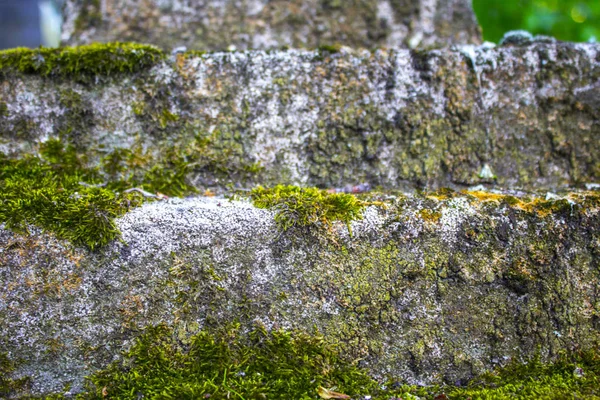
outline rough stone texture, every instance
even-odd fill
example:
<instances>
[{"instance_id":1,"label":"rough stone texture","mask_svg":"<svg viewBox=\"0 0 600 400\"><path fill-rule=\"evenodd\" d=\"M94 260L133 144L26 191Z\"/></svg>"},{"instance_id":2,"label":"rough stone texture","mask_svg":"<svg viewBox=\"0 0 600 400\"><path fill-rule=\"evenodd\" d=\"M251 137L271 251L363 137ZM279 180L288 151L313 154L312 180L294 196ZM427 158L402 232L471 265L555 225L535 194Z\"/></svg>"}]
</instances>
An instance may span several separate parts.
<instances>
[{"instance_id":1,"label":"rough stone texture","mask_svg":"<svg viewBox=\"0 0 600 400\"><path fill-rule=\"evenodd\" d=\"M69 45L124 40L155 44L167 50L183 45L191 49L209 51L226 49L232 45L239 50L278 48L282 46L297 48L315 48L321 45L341 44L359 48L392 47L440 46L456 43L481 43L481 33L469 0L254 0L68 0L64 8L63 43Z\"/></svg>"},{"instance_id":2,"label":"rough stone texture","mask_svg":"<svg viewBox=\"0 0 600 400\"><path fill-rule=\"evenodd\" d=\"M138 149L159 159L171 147L185 148L196 134L210 136L211 162L219 167L190 168L189 181L200 189L220 190L231 181L238 187L279 183L337 187L364 182L390 189L433 188L444 186L459 188L485 183L533 189L556 189L599 181L600 177L600 45L563 43L543 39L520 46L508 45L495 48L467 46L454 49L423 51L398 50L367 52L344 49L339 53L298 51L180 54L143 72L109 77L44 77L5 71L0 86L0 150L9 153L37 152L37 143L58 136L86 150L92 163L116 148ZM229 165L246 172L249 164L259 162L263 172L237 174L236 170L222 173ZM483 174L486 164L492 169Z\"/></svg>"},{"instance_id":3,"label":"rough stone texture","mask_svg":"<svg viewBox=\"0 0 600 400\"><path fill-rule=\"evenodd\" d=\"M249 203L211 198L174 199L145 205L117 220L124 238L93 254L35 230L27 237L0 228L0 339L0 348L18 363L17 376L31 376L33 393L61 390L64 383L73 382L72 391L79 391L83 376L111 362L145 326L167 321L182 338L205 327L237 319L246 327L258 321L270 329L279 327L311 330L316 325L330 343L338 343L348 361L357 359L377 377L389 373L413 383L457 382L518 356L531 356L540 345L543 360L552 359L562 349L586 349L600 340L600 264L600 211L597 192L595 197L572 197L554 202L549 208L529 211L503 201L482 201L466 194L451 198L399 197L386 208L368 207L363 221L352 222L353 238L342 224L329 233L313 229L279 232L270 211L253 208Z\"/></svg>"}]
</instances>

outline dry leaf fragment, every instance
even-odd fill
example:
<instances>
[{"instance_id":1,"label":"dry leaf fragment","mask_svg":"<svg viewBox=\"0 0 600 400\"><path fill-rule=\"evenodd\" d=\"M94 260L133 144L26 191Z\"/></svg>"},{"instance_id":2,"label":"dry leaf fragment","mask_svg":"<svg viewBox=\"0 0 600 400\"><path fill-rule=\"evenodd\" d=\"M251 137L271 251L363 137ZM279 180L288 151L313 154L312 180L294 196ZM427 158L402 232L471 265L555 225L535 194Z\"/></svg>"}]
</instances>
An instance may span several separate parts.
<instances>
[{"instance_id":1,"label":"dry leaf fragment","mask_svg":"<svg viewBox=\"0 0 600 400\"><path fill-rule=\"evenodd\" d=\"M318 395L322 398L325 399L340 399L345 400L350 399L350 396L340 393L329 390L322 387L319 387L317 390Z\"/></svg>"},{"instance_id":2,"label":"dry leaf fragment","mask_svg":"<svg viewBox=\"0 0 600 400\"><path fill-rule=\"evenodd\" d=\"M106 386L102 388L102 396L105 397L108 395L107 387Z\"/></svg>"}]
</instances>

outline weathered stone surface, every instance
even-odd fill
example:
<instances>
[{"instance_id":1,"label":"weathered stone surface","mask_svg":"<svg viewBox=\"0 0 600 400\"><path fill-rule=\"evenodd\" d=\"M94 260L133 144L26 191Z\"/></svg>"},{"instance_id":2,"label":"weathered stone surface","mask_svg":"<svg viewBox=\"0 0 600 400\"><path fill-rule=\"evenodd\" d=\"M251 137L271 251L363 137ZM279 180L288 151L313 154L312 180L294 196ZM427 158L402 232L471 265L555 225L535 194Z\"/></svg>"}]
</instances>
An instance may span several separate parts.
<instances>
[{"instance_id":1,"label":"weathered stone surface","mask_svg":"<svg viewBox=\"0 0 600 400\"><path fill-rule=\"evenodd\" d=\"M409 382L454 382L506 362L511 357L532 355L540 345L543 359L551 359L562 349L586 349L600 340L598 287L600 283L600 219L598 194L576 195L532 208L514 198L480 194L444 197L401 197L389 201L388 208L369 207L362 221L352 222L353 238L342 224L328 233L312 229L280 232L273 221L273 212L252 207L249 203L211 198L175 199L152 203L131 212L117 221L124 238L93 254L33 229L28 237L0 228L0 349L18 363L14 377L31 376L35 394L59 390L69 381L74 392L80 389L83 376L111 362L146 325L169 322L182 338L206 327L237 319L246 327L259 320L268 328L318 328L331 343L338 343L348 361L357 360L377 377L389 373Z\"/></svg>"},{"instance_id":2,"label":"weathered stone surface","mask_svg":"<svg viewBox=\"0 0 600 400\"><path fill-rule=\"evenodd\" d=\"M70 45L112 41L132 41L155 44L167 50L184 45L190 49L207 51L224 50L233 45L237 50L278 48L284 46L299 48L315 48L321 45L340 44L359 48L422 46L441 46L456 43L481 43L481 33L469 0L283 0L274 1L262 0L141 0L67 0L64 10L63 43Z\"/></svg>"},{"instance_id":3,"label":"weathered stone surface","mask_svg":"<svg viewBox=\"0 0 600 400\"><path fill-rule=\"evenodd\" d=\"M390 189L434 188L444 186L459 188L485 183L536 189L556 189L600 180L600 46L596 44L572 44L543 40L519 46L475 47L427 51L396 50L369 52L344 49L339 53L300 51L180 54L141 72L105 76L49 75L24 74L5 68L0 90L0 149L8 154L37 152L37 143L56 136L86 151L92 164L118 148L136 149L149 163L166 158L169 148L182 155L199 136L208 160L187 166L189 183L201 190L219 190L231 183L238 187L282 183L336 187L364 182Z\"/></svg>"}]
</instances>

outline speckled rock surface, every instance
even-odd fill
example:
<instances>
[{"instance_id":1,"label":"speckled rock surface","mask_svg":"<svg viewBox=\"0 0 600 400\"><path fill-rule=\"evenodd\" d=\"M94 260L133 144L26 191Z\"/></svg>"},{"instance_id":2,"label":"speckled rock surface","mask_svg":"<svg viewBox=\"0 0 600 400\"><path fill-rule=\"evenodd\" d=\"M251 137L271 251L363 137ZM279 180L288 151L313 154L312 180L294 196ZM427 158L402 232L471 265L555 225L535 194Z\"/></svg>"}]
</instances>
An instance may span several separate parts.
<instances>
[{"instance_id":1,"label":"speckled rock surface","mask_svg":"<svg viewBox=\"0 0 600 400\"><path fill-rule=\"evenodd\" d=\"M315 48L321 45L340 44L358 48L393 47L441 46L456 43L481 43L481 33L469 0L254 0L67 0L64 10L63 43L69 45L124 40L155 44L169 51L177 46L186 46L190 49L207 51L224 50L232 46L239 50L278 48L284 46L296 48Z\"/></svg>"},{"instance_id":2,"label":"speckled rock surface","mask_svg":"<svg viewBox=\"0 0 600 400\"><path fill-rule=\"evenodd\" d=\"M117 220L124 239L92 254L33 229L28 237L0 228L0 328L0 346L18 366L14 376L32 377L32 393L62 390L64 383L71 383L73 393L80 389L83 377L113 360L146 325L164 322L171 324L182 338L206 327L237 319L246 327L258 321L270 329L280 327L310 330L316 325L330 343L338 343L348 361L357 360L377 377L390 373L411 383L456 382L503 363L518 355L528 357L540 346L543 360L551 359L562 349L585 349L599 342L600 222L598 193L570 197L534 210L492 198L485 201L469 194L450 197L399 197L389 201L388 208L368 207L361 221L352 222L353 238L341 223L329 233L315 229L280 232L275 225L272 211L256 209L246 202L211 198L174 199L144 205Z\"/></svg>"},{"instance_id":3,"label":"speckled rock surface","mask_svg":"<svg viewBox=\"0 0 600 400\"><path fill-rule=\"evenodd\" d=\"M0 88L0 149L6 153L36 153L39 142L58 136L86 152L92 164L120 147L151 156L149 162L163 158L169 149L188 149L195 138L201 138L203 149L210 148L209 161L188 166L188 181L199 189L221 190L228 183L240 188L281 183L337 187L365 182L391 189L403 189L447 187L461 188L486 183L530 189L552 190L596 182L600 180L600 45L563 43L541 40L521 45L508 45L495 48L466 46L455 49L424 51L397 50L369 52L344 49L339 53L298 51L180 54L140 72L105 76L40 76L6 70Z\"/></svg>"}]
</instances>

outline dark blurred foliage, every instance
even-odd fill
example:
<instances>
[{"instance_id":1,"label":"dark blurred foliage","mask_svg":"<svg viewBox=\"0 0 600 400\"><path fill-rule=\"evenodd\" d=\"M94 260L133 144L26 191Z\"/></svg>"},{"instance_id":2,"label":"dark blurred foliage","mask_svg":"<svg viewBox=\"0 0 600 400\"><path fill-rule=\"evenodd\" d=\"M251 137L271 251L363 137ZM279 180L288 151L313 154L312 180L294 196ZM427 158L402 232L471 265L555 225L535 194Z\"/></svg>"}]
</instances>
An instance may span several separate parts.
<instances>
[{"instance_id":1,"label":"dark blurred foliage","mask_svg":"<svg viewBox=\"0 0 600 400\"><path fill-rule=\"evenodd\" d=\"M473 5L479 22L482 27L485 41L498 42L507 31L519 29L523 29L535 34L541 34L553 36L560 40L581 42L592 41L600 41L600 0L473 0Z\"/></svg>"}]
</instances>

